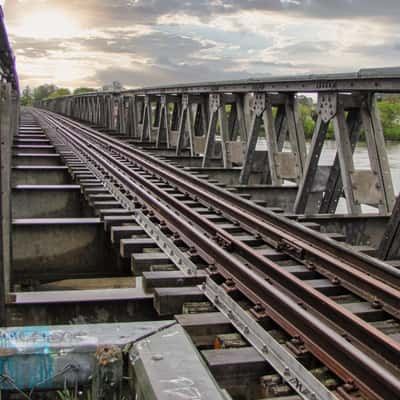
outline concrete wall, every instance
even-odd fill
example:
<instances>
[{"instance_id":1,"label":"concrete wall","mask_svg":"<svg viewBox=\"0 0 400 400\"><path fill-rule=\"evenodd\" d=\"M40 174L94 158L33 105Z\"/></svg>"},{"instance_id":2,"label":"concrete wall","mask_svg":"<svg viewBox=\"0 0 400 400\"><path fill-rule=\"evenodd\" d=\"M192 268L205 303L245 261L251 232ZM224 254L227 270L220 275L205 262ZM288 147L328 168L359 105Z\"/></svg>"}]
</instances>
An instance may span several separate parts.
<instances>
[{"instance_id":1,"label":"concrete wall","mask_svg":"<svg viewBox=\"0 0 400 400\"><path fill-rule=\"evenodd\" d=\"M81 276L91 277L105 275L118 275L117 267L110 262L110 254L109 241L104 231L103 225L98 218L88 219L26 219L13 221L13 232L12 249L13 253L12 280L14 282L26 279L38 279L42 281L48 281Z\"/></svg>"}]
</instances>

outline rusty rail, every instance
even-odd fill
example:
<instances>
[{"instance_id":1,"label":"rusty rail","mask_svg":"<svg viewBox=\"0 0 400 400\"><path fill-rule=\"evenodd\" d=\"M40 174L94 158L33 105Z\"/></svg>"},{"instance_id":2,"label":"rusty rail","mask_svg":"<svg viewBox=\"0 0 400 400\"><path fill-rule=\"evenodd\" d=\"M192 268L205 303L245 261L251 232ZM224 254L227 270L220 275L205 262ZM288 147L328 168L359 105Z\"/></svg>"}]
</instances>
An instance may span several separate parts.
<instances>
[{"instance_id":1,"label":"rusty rail","mask_svg":"<svg viewBox=\"0 0 400 400\"><path fill-rule=\"evenodd\" d=\"M194 246L202 257L217 269L224 277L233 279L238 288L252 301L262 303L269 315L292 335L300 335L311 352L346 381L353 380L361 390L375 398L394 398L400 394L400 385L397 376L400 345L329 299L292 276L281 271L276 264L255 253L252 249L220 229L185 205L166 193L115 158L113 152L126 159L152 169L153 173L175 183L183 179L181 174L173 179L172 174L162 171L139 156L141 152L137 150L127 149L97 132L53 114L41 112L44 117L59 129L68 139L84 149L93 159L113 176L117 178L161 219L178 232L187 244ZM247 214L245 209L235 209L236 205L216 198L216 194L205 186L191 187L190 183L201 184L200 179L185 177L186 181L177 186L188 188L188 192L201 198L256 230L260 230L262 235L270 234L275 238L286 239L287 232L258 219L253 215ZM382 295L385 308L394 315L398 314L399 293L392 287L371 277L364 278L359 271L346 264L345 260L337 261L331 258L324 258L324 249L317 249L303 238L299 246L325 260L327 269L328 261L332 264L345 269L348 276L363 280L363 288ZM225 250L226 246L243 256L258 272L251 270ZM347 339L337 333L346 331ZM299 300L304 307L298 307ZM170 208L180 212L175 213Z\"/></svg>"}]
</instances>

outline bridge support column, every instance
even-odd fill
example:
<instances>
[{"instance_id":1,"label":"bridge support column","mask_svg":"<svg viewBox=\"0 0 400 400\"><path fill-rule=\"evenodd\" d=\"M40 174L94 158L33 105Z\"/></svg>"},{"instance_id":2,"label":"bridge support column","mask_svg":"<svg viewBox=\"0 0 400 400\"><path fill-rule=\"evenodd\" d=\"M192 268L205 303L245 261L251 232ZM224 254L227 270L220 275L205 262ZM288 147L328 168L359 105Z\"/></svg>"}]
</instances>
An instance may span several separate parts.
<instances>
[{"instance_id":1,"label":"bridge support column","mask_svg":"<svg viewBox=\"0 0 400 400\"><path fill-rule=\"evenodd\" d=\"M340 196L344 195L348 212L354 214L361 214L361 204L366 204L378 208L382 215L390 213L394 202L394 191L384 142L383 133L375 102L372 95L367 95L362 97L357 94L349 95L334 93L320 93L318 101L318 117L302 181L301 181L294 207L294 212L299 213L305 212L309 198L312 193L320 193L321 199L318 212L328 213L335 213ZM336 141L337 151L333 164L327 167L318 165L323 146L330 122L332 123ZM353 155L362 127L366 136L370 166L370 170L355 170Z\"/></svg>"},{"instance_id":2,"label":"bridge support column","mask_svg":"<svg viewBox=\"0 0 400 400\"><path fill-rule=\"evenodd\" d=\"M176 155L180 156L182 152L185 148L189 148L190 155L193 156L197 153L203 151L205 137L204 132L199 131L202 127L205 120L204 111L205 106L204 97L185 94L182 97L181 110L176 148Z\"/></svg>"},{"instance_id":3,"label":"bridge support column","mask_svg":"<svg viewBox=\"0 0 400 400\"><path fill-rule=\"evenodd\" d=\"M298 113L296 98L290 94L276 94L256 93L254 94L249 136L240 180L240 184L248 184L251 173L256 171L262 173L261 183L280 185L286 180L297 182L301 179L306 156L305 142L303 126ZM267 150L256 150L258 139L262 134L266 138ZM291 147L291 152L283 151L284 143L288 137ZM274 118L273 107L276 107L276 115Z\"/></svg>"},{"instance_id":4,"label":"bridge support column","mask_svg":"<svg viewBox=\"0 0 400 400\"><path fill-rule=\"evenodd\" d=\"M212 157L220 153L216 144L220 143L221 149L222 162L224 168L230 168L234 165L241 165L243 161L247 137L247 132L244 113L243 98L241 95L233 94L210 94L209 103L210 101L210 115L204 152L203 167L207 167ZM216 140L217 134L219 134L220 142Z\"/></svg>"},{"instance_id":5,"label":"bridge support column","mask_svg":"<svg viewBox=\"0 0 400 400\"><path fill-rule=\"evenodd\" d=\"M170 148L170 125L169 108L168 110L169 104L169 97L166 95L160 95L160 104L159 111L157 132L156 141L156 147L158 148L163 147Z\"/></svg>"},{"instance_id":6,"label":"bridge support column","mask_svg":"<svg viewBox=\"0 0 400 400\"><path fill-rule=\"evenodd\" d=\"M129 137L134 138L138 138L138 109L137 96L133 95L128 95L126 99L127 103L126 116L126 132Z\"/></svg>"},{"instance_id":7,"label":"bridge support column","mask_svg":"<svg viewBox=\"0 0 400 400\"><path fill-rule=\"evenodd\" d=\"M152 99L150 95L146 95L144 98L144 102L141 115L141 119L139 124L140 134L140 140L143 142L153 142L153 138L152 115L152 104L151 106Z\"/></svg>"},{"instance_id":8,"label":"bridge support column","mask_svg":"<svg viewBox=\"0 0 400 400\"><path fill-rule=\"evenodd\" d=\"M399 195L393 208L392 214L388 224L387 223L386 229L379 246L377 255L380 259L385 260L389 260L400 259L400 195Z\"/></svg>"}]
</instances>

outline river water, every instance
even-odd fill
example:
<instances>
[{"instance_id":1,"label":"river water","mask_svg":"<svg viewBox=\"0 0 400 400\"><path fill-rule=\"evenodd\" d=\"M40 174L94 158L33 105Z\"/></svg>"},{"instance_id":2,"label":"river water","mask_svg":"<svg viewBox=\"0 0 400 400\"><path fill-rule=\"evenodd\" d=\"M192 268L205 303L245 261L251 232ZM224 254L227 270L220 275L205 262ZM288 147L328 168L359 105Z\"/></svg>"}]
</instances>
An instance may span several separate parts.
<instances>
[{"instance_id":1,"label":"river water","mask_svg":"<svg viewBox=\"0 0 400 400\"><path fill-rule=\"evenodd\" d=\"M397 195L400 191L400 142L387 142L386 145L393 182L396 193ZM361 143L356 148L353 159L356 169L370 169L368 153L366 143ZM321 157L320 162L321 165L332 165L336 152L336 145L335 141L326 141Z\"/></svg>"},{"instance_id":2,"label":"river water","mask_svg":"<svg viewBox=\"0 0 400 400\"><path fill-rule=\"evenodd\" d=\"M386 147L396 196L400 191L400 142L386 142ZM370 169L368 152L366 143L361 143L357 145L353 158L356 169ZM325 141L319 164L322 165L332 165L336 152L336 142L332 140L333 141ZM346 212L346 207L344 201L339 201L337 213ZM266 149L266 140L260 138L257 145L258 150ZM363 210L369 212L376 212L376 209L369 207L363 207ZM307 143L307 150L309 148L310 143Z\"/></svg>"}]
</instances>

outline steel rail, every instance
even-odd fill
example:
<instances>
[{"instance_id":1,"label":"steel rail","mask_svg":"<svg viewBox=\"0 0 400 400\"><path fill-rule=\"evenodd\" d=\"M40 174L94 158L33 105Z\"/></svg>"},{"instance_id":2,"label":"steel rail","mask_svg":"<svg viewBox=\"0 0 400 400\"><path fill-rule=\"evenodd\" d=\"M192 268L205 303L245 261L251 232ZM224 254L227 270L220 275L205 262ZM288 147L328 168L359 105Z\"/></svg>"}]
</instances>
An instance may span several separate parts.
<instances>
[{"instance_id":1,"label":"steel rail","mask_svg":"<svg viewBox=\"0 0 400 400\"><path fill-rule=\"evenodd\" d=\"M335 362L329 354L332 349L337 352L339 348L326 346L323 350L318 347L327 340L315 326L306 328L301 324L293 326L294 321L299 322L300 315L292 315L293 310L271 308L271 304L278 304L276 299L266 289L270 289L270 285L258 274L246 267L182 218L163 204L141 188L134 181L138 182L158 197L164 200L168 206L180 211L188 220L197 225L210 234L220 234L244 252L251 254L251 258L258 267L264 266L263 272L270 275L274 282L275 290L283 296L282 290L275 288L285 284L287 293L294 288L296 293L301 293L303 302L307 304L315 310L319 309L319 317L336 326L345 324L348 332L349 324L353 325L351 337L355 338L370 350L381 352L385 359L393 365L398 365L400 348L398 344L336 304L331 300L292 276L276 270L280 267L256 253L250 248L219 229L189 208L145 179L108 153L86 139L73 137L76 133L64 127L57 127L69 135L69 140L74 141L84 148L106 169L117 175L129 189L136 193L158 214L169 222L174 221L172 225L191 243L208 259L212 258L216 260L219 267L222 271L228 271L235 279L245 293L255 293L263 302L273 318L290 332L300 331L303 339L320 359L328 358L327 364L342 378L348 368L359 385L368 391L368 382L374 386L374 382L369 382L370 377L366 380L368 371L380 375L378 379L379 389L382 393L381 380L388 381L384 388L391 388L396 395L400 394L400 382L387 370L381 375L382 370L375 361L353 348L352 363L348 364L349 358L349 353L338 355L342 362ZM367 366L359 359L367 357ZM261 281L264 285L263 290L258 286ZM310 314L302 309L301 314ZM58 121L48 117L57 125ZM282 316L291 314L289 319ZM322 323L326 330L328 325ZM326 308L321 310L321 304ZM318 337L314 336L318 330ZM376 398L380 398L375 391Z\"/></svg>"},{"instance_id":2,"label":"steel rail","mask_svg":"<svg viewBox=\"0 0 400 400\"><path fill-rule=\"evenodd\" d=\"M265 209L255 204L208 183L176 167L170 165L142 151L127 145L69 119L58 115L53 114L67 123L84 130L96 140L114 148L125 156L132 157L148 170L166 179L185 192L189 193L216 208L260 234L268 241L273 240L292 256L331 279L336 278L340 280L343 286L355 292L365 299L376 304L380 302L385 310L398 318L400 317L400 297L398 289L400 285L400 270L383 262L363 254L357 253L330 239L325 238L313 231ZM381 279L384 283L376 281Z\"/></svg>"}]
</instances>

